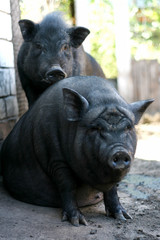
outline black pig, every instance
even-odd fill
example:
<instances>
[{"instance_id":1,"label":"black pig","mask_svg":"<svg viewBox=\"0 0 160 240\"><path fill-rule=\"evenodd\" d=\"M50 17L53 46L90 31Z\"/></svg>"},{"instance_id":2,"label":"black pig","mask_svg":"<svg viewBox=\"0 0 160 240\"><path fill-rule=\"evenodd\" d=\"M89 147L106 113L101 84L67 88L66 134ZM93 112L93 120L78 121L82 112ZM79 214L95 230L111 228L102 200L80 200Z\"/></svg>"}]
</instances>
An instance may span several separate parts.
<instances>
[{"instance_id":1,"label":"black pig","mask_svg":"<svg viewBox=\"0 0 160 240\"><path fill-rule=\"evenodd\" d=\"M18 59L18 69L21 83L24 90L30 106L31 106L43 91L51 85L57 81L61 80L66 77L82 75L93 75L98 76L105 77L103 72L101 68L98 64L93 57L86 53L81 45L89 33L89 29L82 27L68 27L63 20L60 13L54 12L55 13L48 14L41 23L37 24L29 20L20 20L19 23L21 31L24 41L19 52Z\"/></svg>"},{"instance_id":2,"label":"black pig","mask_svg":"<svg viewBox=\"0 0 160 240\"><path fill-rule=\"evenodd\" d=\"M3 178L4 184L11 194L17 199L34 204L57 207L63 207L63 220L69 220L73 225L77 226L81 223L86 225L87 223L83 215L78 208L77 199L77 191L82 184L91 186L93 188L103 192L106 212L116 218L121 219L131 218L121 205L118 198L116 186L127 173L133 160L136 147L136 134L134 125L137 124L145 110L153 100L140 101L128 104L106 80L98 77L82 76L65 79L56 83L45 91L38 99L32 107L24 114L4 142L2 146L1 154Z\"/></svg>"}]
</instances>

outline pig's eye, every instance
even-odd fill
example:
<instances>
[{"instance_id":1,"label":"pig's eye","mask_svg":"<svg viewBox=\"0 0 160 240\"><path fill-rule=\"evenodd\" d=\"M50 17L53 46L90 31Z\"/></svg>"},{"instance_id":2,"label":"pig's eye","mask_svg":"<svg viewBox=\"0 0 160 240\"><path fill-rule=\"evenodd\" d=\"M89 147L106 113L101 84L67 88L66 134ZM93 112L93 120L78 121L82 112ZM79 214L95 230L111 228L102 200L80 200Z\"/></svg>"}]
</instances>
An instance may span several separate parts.
<instances>
[{"instance_id":1,"label":"pig's eye","mask_svg":"<svg viewBox=\"0 0 160 240\"><path fill-rule=\"evenodd\" d=\"M35 43L36 48L40 50L44 49L43 48L43 46L39 43Z\"/></svg>"},{"instance_id":2,"label":"pig's eye","mask_svg":"<svg viewBox=\"0 0 160 240\"><path fill-rule=\"evenodd\" d=\"M69 49L69 45L68 44L64 44L62 47L62 51L67 51Z\"/></svg>"},{"instance_id":3,"label":"pig's eye","mask_svg":"<svg viewBox=\"0 0 160 240\"><path fill-rule=\"evenodd\" d=\"M101 132L102 129L101 126L92 126L90 129L91 132Z\"/></svg>"},{"instance_id":4,"label":"pig's eye","mask_svg":"<svg viewBox=\"0 0 160 240\"><path fill-rule=\"evenodd\" d=\"M129 131L132 129L132 126L129 122L126 127L126 130Z\"/></svg>"}]
</instances>

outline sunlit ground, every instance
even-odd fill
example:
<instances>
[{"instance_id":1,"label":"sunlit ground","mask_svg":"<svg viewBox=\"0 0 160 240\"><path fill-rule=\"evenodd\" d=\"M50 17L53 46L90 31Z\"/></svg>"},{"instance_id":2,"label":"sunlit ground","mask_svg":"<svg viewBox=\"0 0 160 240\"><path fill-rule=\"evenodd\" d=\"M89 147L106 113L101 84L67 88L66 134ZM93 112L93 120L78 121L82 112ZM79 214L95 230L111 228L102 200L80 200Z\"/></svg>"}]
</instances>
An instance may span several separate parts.
<instances>
[{"instance_id":1,"label":"sunlit ground","mask_svg":"<svg viewBox=\"0 0 160 240\"><path fill-rule=\"evenodd\" d=\"M147 160L155 160L160 161L160 123L159 118L154 121L154 120L150 123L143 124L139 124L137 127L138 139L137 148L135 156L137 158Z\"/></svg>"}]
</instances>

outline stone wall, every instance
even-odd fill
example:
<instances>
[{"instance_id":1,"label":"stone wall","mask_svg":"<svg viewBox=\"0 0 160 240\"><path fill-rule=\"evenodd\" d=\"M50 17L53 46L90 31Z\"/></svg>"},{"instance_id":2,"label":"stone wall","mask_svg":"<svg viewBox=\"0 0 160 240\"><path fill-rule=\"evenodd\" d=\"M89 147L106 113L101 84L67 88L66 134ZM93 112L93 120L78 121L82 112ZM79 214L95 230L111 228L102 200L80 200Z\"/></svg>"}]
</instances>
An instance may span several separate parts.
<instances>
[{"instance_id":1,"label":"stone wall","mask_svg":"<svg viewBox=\"0 0 160 240\"><path fill-rule=\"evenodd\" d=\"M16 121L18 117L18 107L16 93L15 69L14 66L14 56L12 38L12 24L11 15L10 4L10 0L6 0L4 1L0 1L0 20L1 24L0 33L0 141L2 141L8 134L12 128Z\"/></svg>"}]
</instances>

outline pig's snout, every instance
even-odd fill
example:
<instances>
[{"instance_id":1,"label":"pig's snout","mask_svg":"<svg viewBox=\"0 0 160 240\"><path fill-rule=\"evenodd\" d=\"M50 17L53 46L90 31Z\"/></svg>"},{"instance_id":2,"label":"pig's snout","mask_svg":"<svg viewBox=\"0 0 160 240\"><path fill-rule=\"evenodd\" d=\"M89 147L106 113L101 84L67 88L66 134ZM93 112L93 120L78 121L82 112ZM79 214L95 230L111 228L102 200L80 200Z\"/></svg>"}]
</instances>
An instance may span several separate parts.
<instances>
[{"instance_id":1,"label":"pig's snout","mask_svg":"<svg viewBox=\"0 0 160 240\"><path fill-rule=\"evenodd\" d=\"M63 71L61 67L56 66L56 67L51 68L46 74L46 79L52 82L55 82L63 79L67 77L67 74Z\"/></svg>"},{"instance_id":2,"label":"pig's snout","mask_svg":"<svg viewBox=\"0 0 160 240\"><path fill-rule=\"evenodd\" d=\"M117 150L113 150L112 154L110 154L109 163L110 167L114 169L124 170L125 169L129 168L131 164L131 157L127 151L126 150L122 150L118 149Z\"/></svg>"}]
</instances>

